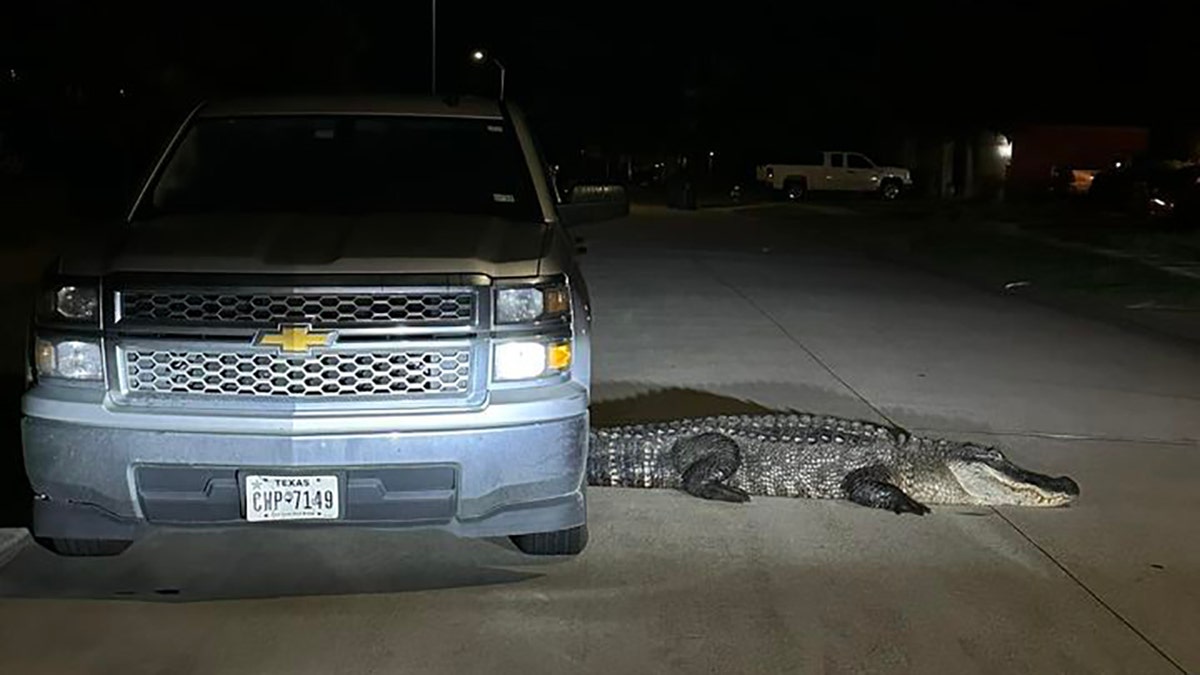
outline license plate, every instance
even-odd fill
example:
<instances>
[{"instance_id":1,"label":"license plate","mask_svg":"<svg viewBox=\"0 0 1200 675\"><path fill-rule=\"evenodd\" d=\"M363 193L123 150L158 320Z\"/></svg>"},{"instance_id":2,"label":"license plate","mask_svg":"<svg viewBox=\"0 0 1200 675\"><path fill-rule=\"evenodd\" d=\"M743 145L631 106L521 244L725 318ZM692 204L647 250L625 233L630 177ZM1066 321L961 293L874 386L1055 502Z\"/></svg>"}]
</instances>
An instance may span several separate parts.
<instances>
[{"instance_id":1,"label":"license plate","mask_svg":"<svg viewBox=\"0 0 1200 675\"><path fill-rule=\"evenodd\" d=\"M251 522L298 520L321 520L338 519L340 511L340 495L337 476L328 475L318 476L285 476L247 475L245 479L246 519Z\"/></svg>"}]
</instances>

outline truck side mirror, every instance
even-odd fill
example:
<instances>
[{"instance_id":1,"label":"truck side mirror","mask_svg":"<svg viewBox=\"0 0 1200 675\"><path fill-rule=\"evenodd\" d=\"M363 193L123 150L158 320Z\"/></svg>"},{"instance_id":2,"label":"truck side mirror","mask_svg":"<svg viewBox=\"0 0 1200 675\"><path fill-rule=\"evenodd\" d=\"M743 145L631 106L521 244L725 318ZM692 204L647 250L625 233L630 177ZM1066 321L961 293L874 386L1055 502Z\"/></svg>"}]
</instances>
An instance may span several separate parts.
<instances>
[{"instance_id":1,"label":"truck side mirror","mask_svg":"<svg viewBox=\"0 0 1200 675\"><path fill-rule=\"evenodd\" d=\"M565 203L559 205L558 210L564 224L570 226L609 220L627 216L629 212L629 202L627 193L624 187L619 185L575 185L571 190Z\"/></svg>"}]
</instances>

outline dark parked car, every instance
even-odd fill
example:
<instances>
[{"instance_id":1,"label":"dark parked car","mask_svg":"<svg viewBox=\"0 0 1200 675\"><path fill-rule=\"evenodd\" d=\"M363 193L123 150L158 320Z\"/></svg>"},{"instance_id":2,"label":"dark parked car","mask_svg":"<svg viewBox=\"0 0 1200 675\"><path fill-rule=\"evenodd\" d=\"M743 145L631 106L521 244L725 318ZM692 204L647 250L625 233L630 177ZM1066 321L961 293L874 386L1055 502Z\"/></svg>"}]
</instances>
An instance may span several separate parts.
<instances>
[{"instance_id":1,"label":"dark parked car","mask_svg":"<svg viewBox=\"0 0 1200 675\"><path fill-rule=\"evenodd\" d=\"M1183 224L1195 224L1200 216L1200 165L1163 162L1140 162L1117 167L1097 174L1088 193L1092 201L1103 208L1120 211L1130 215L1160 219L1168 219Z\"/></svg>"}]
</instances>

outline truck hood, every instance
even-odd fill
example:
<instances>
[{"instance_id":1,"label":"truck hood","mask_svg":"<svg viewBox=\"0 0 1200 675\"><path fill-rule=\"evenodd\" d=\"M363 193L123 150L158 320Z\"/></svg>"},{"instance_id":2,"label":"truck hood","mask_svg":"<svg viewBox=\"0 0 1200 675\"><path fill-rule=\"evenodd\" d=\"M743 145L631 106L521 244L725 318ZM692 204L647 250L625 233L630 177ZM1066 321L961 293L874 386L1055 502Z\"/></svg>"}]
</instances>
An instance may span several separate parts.
<instances>
[{"instance_id":1,"label":"truck hood","mask_svg":"<svg viewBox=\"0 0 1200 675\"><path fill-rule=\"evenodd\" d=\"M277 214L166 216L127 225L98 252L65 258L63 272L100 276L111 272L266 273L309 274L343 273L484 274L494 277L534 276L545 270L550 228L540 223L513 222L491 217L436 214L376 214L360 216Z\"/></svg>"}]
</instances>

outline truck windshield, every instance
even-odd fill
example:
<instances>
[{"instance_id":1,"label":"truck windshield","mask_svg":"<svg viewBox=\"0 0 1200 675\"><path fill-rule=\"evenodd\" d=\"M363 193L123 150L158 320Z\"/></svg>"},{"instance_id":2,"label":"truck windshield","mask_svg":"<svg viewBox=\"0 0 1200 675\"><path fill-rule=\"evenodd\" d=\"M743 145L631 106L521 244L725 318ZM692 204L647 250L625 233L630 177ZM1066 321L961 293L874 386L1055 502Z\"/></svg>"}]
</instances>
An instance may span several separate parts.
<instances>
[{"instance_id":1,"label":"truck windshield","mask_svg":"<svg viewBox=\"0 0 1200 675\"><path fill-rule=\"evenodd\" d=\"M541 213L520 147L505 120L333 115L329 116L255 116L201 119L194 123L172 155L151 193L149 215L231 212L356 213L408 211L487 215L509 219L541 221Z\"/></svg>"}]
</instances>

